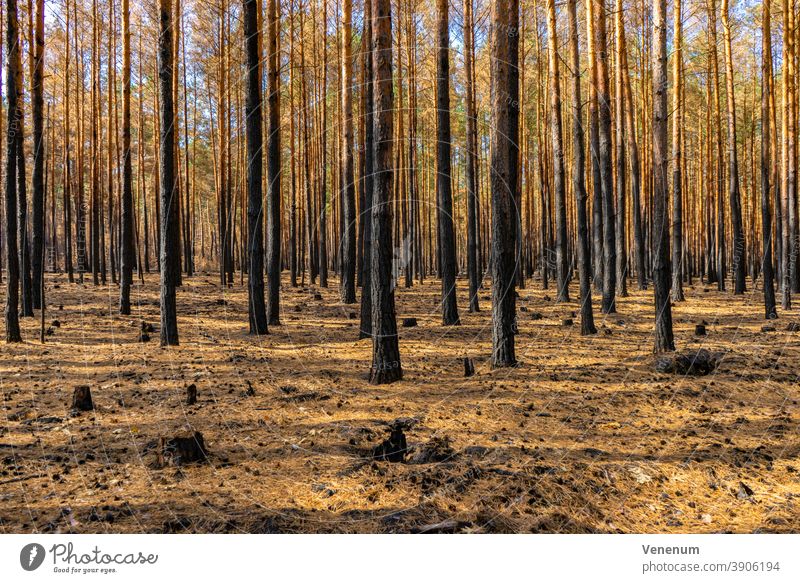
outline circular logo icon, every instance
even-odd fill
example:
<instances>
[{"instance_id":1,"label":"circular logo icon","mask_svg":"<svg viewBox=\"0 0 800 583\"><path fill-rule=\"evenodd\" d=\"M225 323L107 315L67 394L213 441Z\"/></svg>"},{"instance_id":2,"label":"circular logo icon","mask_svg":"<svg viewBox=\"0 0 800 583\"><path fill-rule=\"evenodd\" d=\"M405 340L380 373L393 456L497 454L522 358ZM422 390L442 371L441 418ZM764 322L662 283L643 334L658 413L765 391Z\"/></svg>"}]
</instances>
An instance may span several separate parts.
<instances>
[{"instance_id":1,"label":"circular logo icon","mask_svg":"<svg viewBox=\"0 0 800 583\"><path fill-rule=\"evenodd\" d=\"M45 550L43 546L37 543L30 543L23 547L20 553L20 563L23 569L27 571L33 571L40 567L45 558Z\"/></svg>"}]
</instances>

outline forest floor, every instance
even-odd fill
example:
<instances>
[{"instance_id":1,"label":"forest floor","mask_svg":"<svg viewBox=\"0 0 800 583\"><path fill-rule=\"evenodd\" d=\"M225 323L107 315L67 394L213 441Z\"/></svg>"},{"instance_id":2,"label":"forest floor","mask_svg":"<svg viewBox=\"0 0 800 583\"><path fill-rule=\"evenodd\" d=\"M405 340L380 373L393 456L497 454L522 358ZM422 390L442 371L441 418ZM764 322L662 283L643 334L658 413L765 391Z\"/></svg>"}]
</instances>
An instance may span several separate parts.
<instances>
[{"instance_id":1,"label":"forest floor","mask_svg":"<svg viewBox=\"0 0 800 583\"><path fill-rule=\"evenodd\" d=\"M563 326L578 304L556 304L538 282L519 292L518 368L491 370L490 294L481 292L481 313L466 313L466 281L458 280L462 326L442 328L438 310L440 283L433 279L397 294L398 318L417 317L418 327L399 329L404 380L388 386L369 386L370 340L357 340L359 307L339 304L337 284L282 289L282 325L259 338L248 335L246 287L222 289L214 272L188 278L178 293L180 347L160 349L157 273L134 288L134 316L117 315L117 287L69 284L64 275L47 275L47 324L55 332L39 343L37 319L23 319L24 344L0 346L0 532L633 532L637 533L800 532L800 333L786 329L798 312L765 323L760 291L736 297L699 283L686 289L687 300L673 310L678 351L724 351L720 367L710 376L695 377L658 373L654 367L652 290L618 299L618 314L596 316L599 334L582 338L579 325ZM158 467L159 440L189 428L204 434L208 463ZM388 424L401 416L416 420L406 433L409 451L403 464L374 460L371 452L388 434ZM74 387L90 385L96 409L76 415L69 412ZM151 342L138 342L141 321L155 325ZM186 387L196 385L198 404L185 405ZM464 356L475 359L475 376L464 377ZM708 336L695 337L695 324L706 320Z\"/></svg>"}]
</instances>

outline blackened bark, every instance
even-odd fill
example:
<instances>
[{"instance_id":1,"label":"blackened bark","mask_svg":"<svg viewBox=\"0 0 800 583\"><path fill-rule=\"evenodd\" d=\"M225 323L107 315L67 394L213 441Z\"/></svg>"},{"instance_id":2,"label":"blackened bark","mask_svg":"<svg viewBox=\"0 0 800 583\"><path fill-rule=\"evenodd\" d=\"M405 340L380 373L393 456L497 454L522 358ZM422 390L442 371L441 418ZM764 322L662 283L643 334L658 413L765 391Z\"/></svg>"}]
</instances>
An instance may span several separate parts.
<instances>
[{"instance_id":1,"label":"blackened bark","mask_svg":"<svg viewBox=\"0 0 800 583\"><path fill-rule=\"evenodd\" d=\"M124 315L131 313L130 296L130 290L132 283L135 258L134 237L134 205L132 187L132 179L130 101L131 85L130 30L129 0L122 0L123 38L123 127L122 131L123 151L123 176L121 210L120 303L120 313Z\"/></svg>"},{"instance_id":2,"label":"blackened bark","mask_svg":"<svg viewBox=\"0 0 800 583\"><path fill-rule=\"evenodd\" d=\"M770 191L771 157L770 148L771 136L770 125L771 121L770 106L770 97L772 74L772 55L770 9L769 0L763 0L762 5L762 55L761 102L762 133L761 148L761 206L763 247L762 264L762 271L764 295L765 319L772 319L777 318L774 278L772 242L772 216L770 204L771 196Z\"/></svg>"},{"instance_id":3,"label":"blackened bark","mask_svg":"<svg viewBox=\"0 0 800 583\"><path fill-rule=\"evenodd\" d=\"M478 230L479 226L478 207L478 159L477 121L475 95L473 0L464 0L464 52L466 83L466 168L465 175L467 194L467 267L469 283L469 312L479 312L478 290L480 283L480 277L478 261L479 247Z\"/></svg>"},{"instance_id":4,"label":"blackened bark","mask_svg":"<svg viewBox=\"0 0 800 583\"><path fill-rule=\"evenodd\" d=\"M269 325L280 325L280 285L281 263L281 158L279 71L277 40L280 14L279 0L267 0L268 40L267 44L268 74L268 117L267 184L267 257L268 296L267 305Z\"/></svg>"},{"instance_id":5,"label":"blackened bark","mask_svg":"<svg viewBox=\"0 0 800 583\"><path fill-rule=\"evenodd\" d=\"M44 234L45 228L44 205L45 201L44 164L46 154L43 135L43 76L45 43L44 38L44 0L36 0L36 14L33 80L33 101L32 105L33 125L33 141L34 149L32 185L33 189L32 213L33 225L32 258L32 307L39 310L42 306L42 297L41 293L44 268Z\"/></svg>"},{"instance_id":6,"label":"blackened bark","mask_svg":"<svg viewBox=\"0 0 800 583\"><path fill-rule=\"evenodd\" d=\"M344 117L343 124L343 168L341 189L343 226L342 239L340 293L342 302L346 304L356 303L355 287L356 253L356 216L353 149L354 144L353 133L352 78L352 0L344 0L343 11L342 43L343 47L342 56L343 63L342 70L343 77L342 86L342 109Z\"/></svg>"},{"instance_id":7,"label":"blackened bark","mask_svg":"<svg viewBox=\"0 0 800 583\"><path fill-rule=\"evenodd\" d=\"M577 246L577 256L580 290L581 316L581 335L595 334L597 330L594 324L591 291L591 254L588 228L587 205L587 194L585 186L585 174L584 133L582 123L581 108L580 63L577 22L576 0L568 0L567 6L569 25L570 64L572 81L573 151L573 181L576 205L578 241Z\"/></svg>"},{"instance_id":8,"label":"blackened bark","mask_svg":"<svg viewBox=\"0 0 800 583\"><path fill-rule=\"evenodd\" d=\"M657 353L674 350L670 294L671 275L670 262L668 202L668 181L667 122L668 118L667 99L668 83L667 79L666 18L666 0L653 0L653 142L652 165L654 190L653 203L653 273L656 317L654 351Z\"/></svg>"},{"instance_id":9,"label":"blackened bark","mask_svg":"<svg viewBox=\"0 0 800 583\"><path fill-rule=\"evenodd\" d=\"M176 286L173 254L180 253L177 187L175 173L175 144L173 86L173 49L172 0L159 0L160 23L158 51L159 55L160 122L160 193L161 197L160 266L161 291L160 296L161 326L161 346L179 345L177 322L176 301Z\"/></svg>"},{"instance_id":10,"label":"blackened bark","mask_svg":"<svg viewBox=\"0 0 800 583\"><path fill-rule=\"evenodd\" d=\"M442 325L460 325L456 297L456 261L455 238L452 215L453 211L451 177L450 89L448 0L437 0L437 88L436 92L437 106L437 169L436 178L439 252L442 289Z\"/></svg>"},{"instance_id":11,"label":"blackened bark","mask_svg":"<svg viewBox=\"0 0 800 583\"><path fill-rule=\"evenodd\" d=\"M492 338L493 342L492 367L515 366L516 304L515 277L517 209L515 191L517 187L518 155L519 86L518 69L518 41L519 5L518 0L495 0L492 9L491 77L493 89L492 101L494 125L491 135L492 255L491 259L492 279Z\"/></svg>"},{"instance_id":12,"label":"blackened bark","mask_svg":"<svg viewBox=\"0 0 800 583\"><path fill-rule=\"evenodd\" d=\"M6 43L7 49L6 74L7 118L6 153L5 213L6 261L7 267L5 321L7 342L22 342L19 323L19 260L17 240L17 178L16 174L17 164L17 136L19 132L21 115L20 106L21 87L18 86L19 77L17 73L21 65L17 9L17 0L6 0Z\"/></svg>"},{"instance_id":13,"label":"blackened bark","mask_svg":"<svg viewBox=\"0 0 800 583\"><path fill-rule=\"evenodd\" d=\"M392 277L392 184L393 166L392 155L394 98L393 91L391 0L373 0L372 17L374 73L374 123L375 171L372 214L371 284L372 307L373 356L369 380L373 384L391 383L402 378Z\"/></svg>"},{"instance_id":14,"label":"blackened bark","mask_svg":"<svg viewBox=\"0 0 800 583\"><path fill-rule=\"evenodd\" d=\"M244 0L244 26L245 48L247 61L246 112L248 214L248 291L249 333L259 335L268 333L264 288L263 200L262 189L263 156L262 147L262 106L260 52L259 5L258 0Z\"/></svg>"},{"instance_id":15,"label":"blackened bark","mask_svg":"<svg viewBox=\"0 0 800 583\"><path fill-rule=\"evenodd\" d=\"M362 179L364 186L364 205L360 214L364 225L363 240L364 251L362 258L362 288L360 318L360 338L372 337L372 249L373 243L372 226L374 177L374 108L372 38L372 0L366 0L364 10L364 44L366 48L363 60L364 74L364 86L362 90L365 94L364 149L364 175Z\"/></svg>"},{"instance_id":16,"label":"blackened bark","mask_svg":"<svg viewBox=\"0 0 800 583\"><path fill-rule=\"evenodd\" d=\"M554 201L555 206L556 264L556 279L557 289L556 302L569 302L569 284L567 238L567 229L564 156L562 125L561 94L558 61L557 37L555 0L547 0L548 57L550 85L550 124L552 152Z\"/></svg>"}]
</instances>

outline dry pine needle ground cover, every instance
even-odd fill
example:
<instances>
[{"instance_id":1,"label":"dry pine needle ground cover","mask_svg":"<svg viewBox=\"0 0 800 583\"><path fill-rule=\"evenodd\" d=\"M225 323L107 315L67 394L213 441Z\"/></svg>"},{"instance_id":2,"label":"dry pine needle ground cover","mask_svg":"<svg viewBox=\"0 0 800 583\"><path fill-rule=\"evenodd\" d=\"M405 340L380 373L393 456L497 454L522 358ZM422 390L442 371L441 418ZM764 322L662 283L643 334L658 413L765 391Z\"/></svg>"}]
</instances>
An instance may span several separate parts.
<instances>
[{"instance_id":1,"label":"dry pine needle ground cover","mask_svg":"<svg viewBox=\"0 0 800 583\"><path fill-rule=\"evenodd\" d=\"M759 291L738 298L701 284L687 288L687 300L674 309L676 341L680 352L705 348L726 353L716 373L702 378L656 373L652 353L652 290L618 299L618 314L598 318L599 334L581 338L578 325L564 326L578 304L554 304L552 291L520 289L518 353L522 366L509 370L490 370L489 291L481 292L482 313L466 314L465 281L458 281L462 326L443 329L438 312L439 282L433 280L397 294L398 318L417 317L418 327L399 328L405 380L388 386L370 387L365 378L371 355L370 340L357 341L359 307L339 305L337 287L282 287L282 324L260 339L247 335L247 295L242 286L222 290L213 272L187 279L178 294L180 348L159 348L157 274L134 289L134 316L116 314L117 287L68 284L64 275L47 276L47 343L38 343L38 320L23 319L25 344L0 346L0 532L800 532L800 333L786 329L793 316L765 323ZM156 462L160 440L190 428L203 433L208 462L162 467ZM408 450L404 463L373 460L371 451L389 435L388 423L409 417ZM89 385L95 409L75 415L69 412L74 388ZM157 327L150 342L138 342L142 320ZM474 359L476 375L464 377L464 356ZM195 384L198 403L186 405L187 386ZM695 324L706 320L708 336L695 337Z\"/></svg>"}]
</instances>

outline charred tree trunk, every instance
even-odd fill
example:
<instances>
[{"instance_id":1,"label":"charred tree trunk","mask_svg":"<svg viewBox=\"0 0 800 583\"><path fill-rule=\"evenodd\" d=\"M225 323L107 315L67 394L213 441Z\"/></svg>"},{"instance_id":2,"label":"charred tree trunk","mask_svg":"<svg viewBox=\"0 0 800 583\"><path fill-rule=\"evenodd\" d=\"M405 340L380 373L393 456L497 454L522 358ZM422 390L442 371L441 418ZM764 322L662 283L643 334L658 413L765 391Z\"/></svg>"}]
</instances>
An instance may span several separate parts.
<instances>
[{"instance_id":1,"label":"charred tree trunk","mask_svg":"<svg viewBox=\"0 0 800 583\"><path fill-rule=\"evenodd\" d=\"M130 108L131 86L130 27L129 0L122 0L123 78L123 128L122 132L123 150L123 176L121 208L120 305L120 313L125 315L131 313L130 293L133 277L133 268L135 261L134 234L134 206L132 186L131 133L131 113Z\"/></svg>"},{"instance_id":2,"label":"charred tree trunk","mask_svg":"<svg viewBox=\"0 0 800 583\"><path fill-rule=\"evenodd\" d=\"M361 212L361 216L364 223L362 269L362 289L360 317L360 331L359 338L372 337L372 255L373 239L372 228L374 176L374 113L373 69L372 0L366 0L364 10L364 32L363 30L365 52L363 60L364 73L363 71L364 85L362 89L365 95L364 148L364 175L362 179L364 183L364 207Z\"/></svg>"},{"instance_id":3,"label":"charred tree trunk","mask_svg":"<svg viewBox=\"0 0 800 583\"><path fill-rule=\"evenodd\" d=\"M771 129L770 96L773 72L772 67L771 19L769 0L762 0L762 67L761 90L761 117L762 125L761 158L760 168L761 172L761 209L763 250L761 267L763 280L765 319L777 318L772 246L773 240L770 183L770 177L772 170L770 146L771 138Z\"/></svg>"},{"instance_id":4,"label":"charred tree trunk","mask_svg":"<svg viewBox=\"0 0 800 583\"><path fill-rule=\"evenodd\" d=\"M494 124L491 135L492 252L491 262L492 276L492 367L515 366L516 305L515 277L517 209L515 191L517 187L518 157L519 84L518 75L518 48L519 6L518 0L496 0L492 7L491 80L493 91L492 103Z\"/></svg>"},{"instance_id":5,"label":"charred tree trunk","mask_svg":"<svg viewBox=\"0 0 800 583\"><path fill-rule=\"evenodd\" d=\"M260 53L259 4L258 0L244 0L244 30L247 71L246 129L247 149L248 231L247 235L249 259L248 270L248 290L249 328L250 334L266 334L268 329L264 292L263 198L262 193L262 173L263 163L262 140L262 109Z\"/></svg>"},{"instance_id":6,"label":"charred tree trunk","mask_svg":"<svg viewBox=\"0 0 800 583\"><path fill-rule=\"evenodd\" d=\"M281 232L281 155L278 35L280 16L280 0L267 0L268 39L267 44L268 90L268 101L267 188L267 269L268 287L267 308L269 325L280 325L280 319Z\"/></svg>"},{"instance_id":7,"label":"charred tree trunk","mask_svg":"<svg viewBox=\"0 0 800 583\"><path fill-rule=\"evenodd\" d=\"M343 135L341 201L343 223L340 284L341 301L346 304L356 303L355 289L356 249L356 212L354 174L353 136L352 57L352 0L344 0L343 7L342 48L342 87Z\"/></svg>"},{"instance_id":8,"label":"charred tree trunk","mask_svg":"<svg viewBox=\"0 0 800 583\"><path fill-rule=\"evenodd\" d=\"M558 42L556 22L555 0L547 0L548 57L550 86L550 125L552 153L554 202L555 206L556 256L556 279L557 289L556 302L569 302L569 283L567 237L567 222L565 184L564 155L562 128L561 93L559 70Z\"/></svg>"},{"instance_id":9,"label":"charred tree trunk","mask_svg":"<svg viewBox=\"0 0 800 583\"><path fill-rule=\"evenodd\" d=\"M576 0L568 0L567 6L569 26L570 64L572 80L573 153L573 182L577 219L577 256L580 290L581 316L581 335L595 334L597 330L594 323L591 290L591 253L587 212L587 195L585 184L584 132L581 111L580 61L579 50L577 20Z\"/></svg>"},{"instance_id":10,"label":"charred tree trunk","mask_svg":"<svg viewBox=\"0 0 800 583\"><path fill-rule=\"evenodd\" d=\"M670 264L668 202L668 180L667 171L668 165L667 138L668 113L667 102L668 83L666 38L667 34L666 7L666 0L653 0L653 137L652 164L654 193L653 200L653 274L656 318L654 352L674 351L670 294L671 273Z\"/></svg>"},{"instance_id":11,"label":"charred tree trunk","mask_svg":"<svg viewBox=\"0 0 800 583\"><path fill-rule=\"evenodd\" d=\"M160 204L161 208L160 251L160 276L161 346L179 345L177 322L176 299L176 286L173 254L180 253L177 188L175 172L175 139L173 91L173 47L172 0L159 0L160 25L158 50L159 56L160 124Z\"/></svg>"},{"instance_id":12,"label":"charred tree trunk","mask_svg":"<svg viewBox=\"0 0 800 583\"><path fill-rule=\"evenodd\" d=\"M371 384L382 384L394 382L402 378L392 278L392 170L393 115L394 107L392 57L392 25L390 0L373 0L372 11L372 50L374 62L374 123L375 171L372 214L372 235L373 239L371 265L373 355L370 377Z\"/></svg>"},{"instance_id":13,"label":"charred tree trunk","mask_svg":"<svg viewBox=\"0 0 800 583\"><path fill-rule=\"evenodd\" d=\"M682 27L681 6L682 0L674 0L674 9L673 18L674 34L673 77L674 81L673 102L672 151L673 165L672 180L673 208L672 281L672 301L683 301L684 297L682 276L683 258L682 160L680 131L683 120L682 103L681 96L683 59L682 54Z\"/></svg>"},{"instance_id":14,"label":"charred tree trunk","mask_svg":"<svg viewBox=\"0 0 800 583\"><path fill-rule=\"evenodd\" d=\"M21 116L20 106L21 89L18 85L19 77L18 70L21 66L17 8L17 0L6 0L6 38L7 56L6 67L7 125L6 144L5 209L6 267L7 265L5 320L7 342L22 342L19 321L19 297L20 271L17 234L17 148Z\"/></svg>"},{"instance_id":15,"label":"charred tree trunk","mask_svg":"<svg viewBox=\"0 0 800 583\"><path fill-rule=\"evenodd\" d=\"M466 173L465 177L467 193L467 267L469 282L469 312L479 312L478 292L481 278L478 261L479 247L479 239L478 232L479 226L478 203L478 154L477 121L475 89L473 0L464 0L464 52L466 83Z\"/></svg>"},{"instance_id":16,"label":"charred tree trunk","mask_svg":"<svg viewBox=\"0 0 800 583\"><path fill-rule=\"evenodd\" d=\"M450 88L448 0L437 0L437 78L436 82L437 116L437 168L436 177L439 257L442 288L442 325L460 325L456 297L456 260L455 237L453 225L453 211L451 173Z\"/></svg>"},{"instance_id":17,"label":"charred tree trunk","mask_svg":"<svg viewBox=\"0 0 800 583\"><path fill-rule=\"evenodd\" d=\"M32 213L33 225L32 258L32 298L33 308L40 309L44 303L41 292L44 273L45 192L44 175L44 165L46 154L43 129L43 113L44 101L43 97L44 81L44 52L45 48L44 33L44 0L36 0L34 48L34 63L32 84L33 145L34 149L32 185L33 189Z\"/></svg>"}]
</instances>

